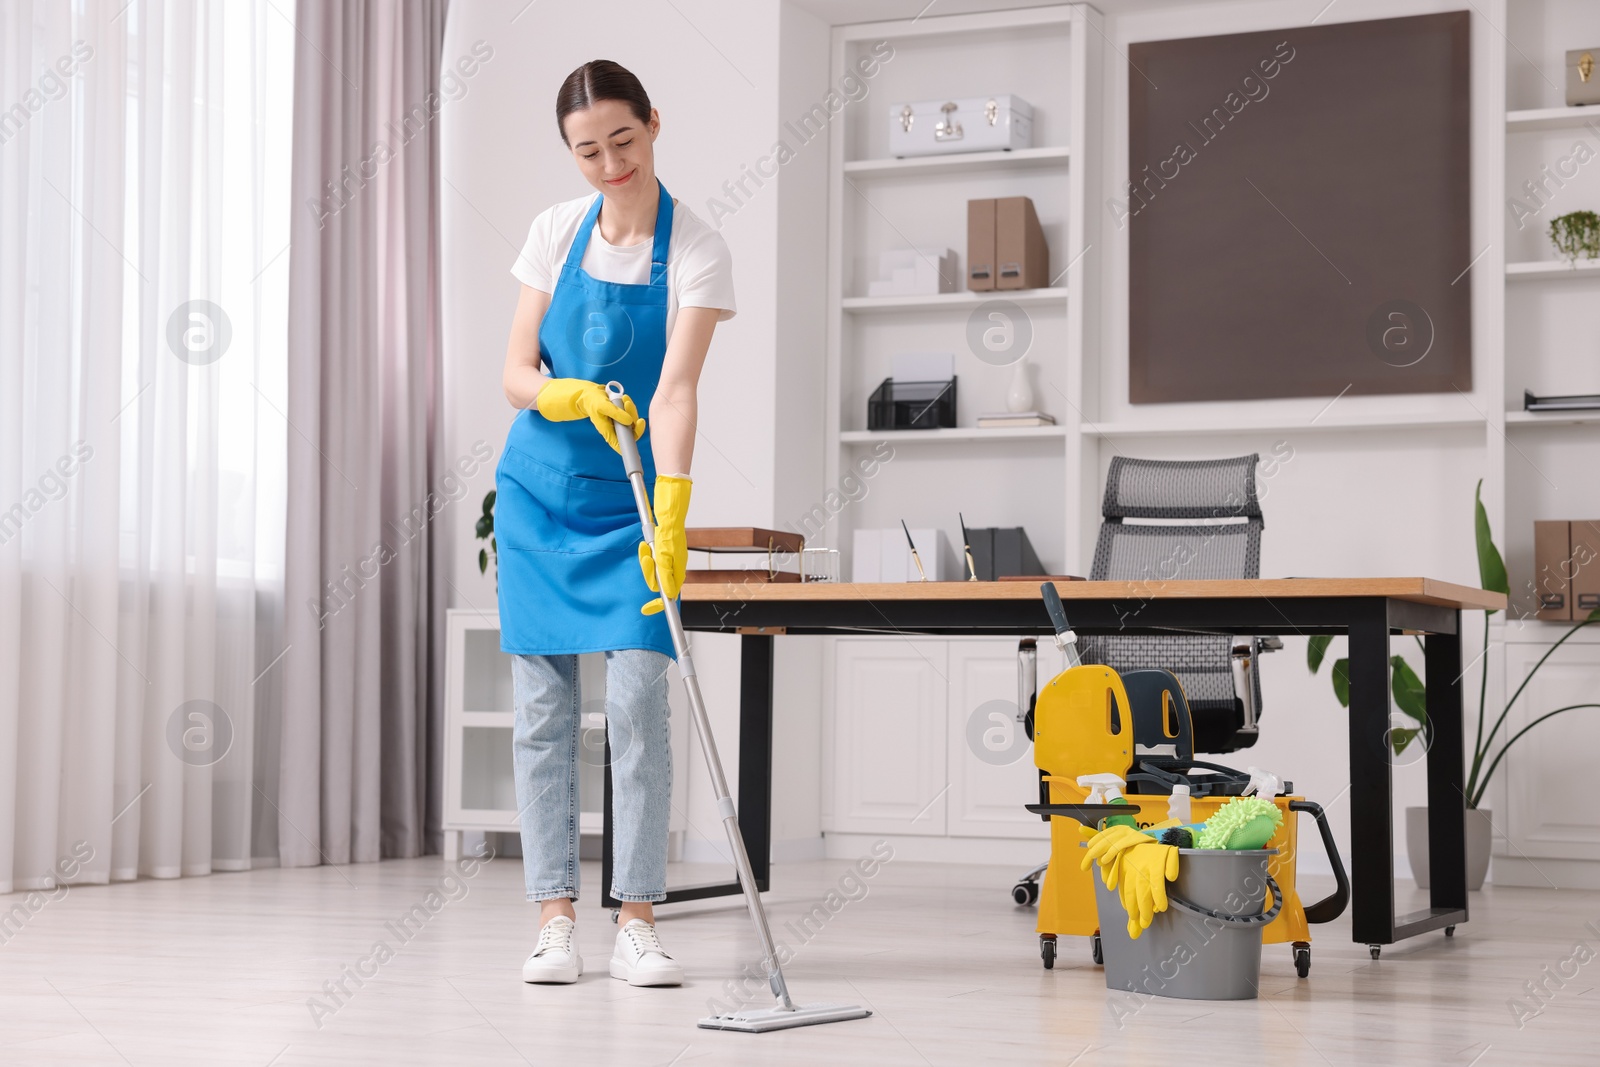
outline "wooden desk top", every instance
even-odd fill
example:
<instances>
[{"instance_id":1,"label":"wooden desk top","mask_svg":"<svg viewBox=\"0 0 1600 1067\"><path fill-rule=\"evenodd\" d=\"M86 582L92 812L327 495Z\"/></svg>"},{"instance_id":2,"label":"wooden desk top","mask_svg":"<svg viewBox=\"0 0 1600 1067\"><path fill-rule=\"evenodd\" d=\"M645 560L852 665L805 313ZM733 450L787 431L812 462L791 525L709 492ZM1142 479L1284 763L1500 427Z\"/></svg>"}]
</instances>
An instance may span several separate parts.
<instances>
[{"instance_id":1,"label":"wooden desk top","mask_svg":"<svg viewBox=\"0 0 1600 1067\"><path fill-rule=\"evenodd\" d=\"M1504 594L1422 577L1383 578L1293 578L1242 580L1088 581L1054 582L1062 600L1135 600L1263 597L1268 599L1381 597L1462 610L1505 610L1507 602ZM1007 601L1041 599L1038 585L1030 582L957 582L855 583L794 583L692 584L682 587L682 600L695 602L730 601L764 602L862 600Z\"/></svg>"}]
</instances>

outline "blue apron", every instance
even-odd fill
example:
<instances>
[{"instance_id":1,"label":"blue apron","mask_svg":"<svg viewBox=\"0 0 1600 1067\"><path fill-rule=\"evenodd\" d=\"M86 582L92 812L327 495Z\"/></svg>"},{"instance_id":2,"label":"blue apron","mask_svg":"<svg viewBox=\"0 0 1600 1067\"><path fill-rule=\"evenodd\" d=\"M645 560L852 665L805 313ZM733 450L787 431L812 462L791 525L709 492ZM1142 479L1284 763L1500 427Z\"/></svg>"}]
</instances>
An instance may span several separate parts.
<instances>
[{"instance_id":1,"label":"blue apron","mask_svg":"<svg viewBox=\"0 0 1600 1067\"><path fill-rule=\"evenodd\" d=\"M640 606L651 597L636 556L643 533L622 460L588 420L548 421L534 408L516 415L496 472L495 532L498 550L498 595L502 650L508 653L553 655L644 648L675 655L664 614L642 616ZM658 180L659 198L648 285L622 284L594 279L580 266L604 198L596 196L576 233L537 336L541 357L552 377L621 382L645 418L661 375L666 350L667 260L673 213L672 199ZM639 444L647 486L654 485L655 471L649 426Z\"/></svg>"}]
</instances>

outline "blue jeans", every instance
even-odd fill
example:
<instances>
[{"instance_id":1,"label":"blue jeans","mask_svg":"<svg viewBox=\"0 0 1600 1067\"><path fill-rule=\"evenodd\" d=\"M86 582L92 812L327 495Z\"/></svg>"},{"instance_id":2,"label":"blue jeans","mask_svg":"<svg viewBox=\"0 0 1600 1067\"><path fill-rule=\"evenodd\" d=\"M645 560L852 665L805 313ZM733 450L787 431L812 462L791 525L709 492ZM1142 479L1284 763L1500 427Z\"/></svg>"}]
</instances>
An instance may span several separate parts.
<instances>
[{"instance_id":1,"label":"blue jeans","mask_svg":"<svg viewBox=\"0 0 1600 1067\"><path fill-rule=\"evenodd\" d=\"M579 897L579 823L578 762L581 722L578 656L574 655L521 655L513 657L515 717L513 757L527 900ZM671 759L667 671L672 659L652 650L631 649L607 652L605 707L613 783L613 897L621 901L653 902L665 899L671 775ZM597 763L604 750L592 753Z\"/></svg>"}]
</instances>

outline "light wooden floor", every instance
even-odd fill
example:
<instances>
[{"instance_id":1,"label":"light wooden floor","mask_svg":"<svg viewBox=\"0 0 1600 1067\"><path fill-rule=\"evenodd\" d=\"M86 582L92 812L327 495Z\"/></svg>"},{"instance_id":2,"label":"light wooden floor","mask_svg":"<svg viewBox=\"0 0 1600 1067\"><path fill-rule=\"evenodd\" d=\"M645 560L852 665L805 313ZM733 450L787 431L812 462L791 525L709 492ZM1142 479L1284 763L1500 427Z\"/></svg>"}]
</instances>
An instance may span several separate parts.
<instances>
[{"instance_id":1,"label":"light wooden floor","mask_svg":"<svg viewBox=\"0 0 1600 1067\"><path fill-rule=\"evenodd\" d=\"M431 1064L787 1064L960 1065L976 1063L1110 1065L1467 1065L1600 1064L1600 962L1576 962L1600 952L1600 893L1492 888L1473 897L1474 918L1450 941L1435 933L1388 949L1379 963L1349 941L1348 919L1317 930L1311 978L1296 980L1286 946L1268 947L1258 1002L1149 1001L1108 993L1082 939L1063 939L1064 956L1052 973L1039 967L1032 911L1010 904L1011 868L890 863L803 945L788 925L839 883L844 860L779 866L768 902L778 936L799 949L787 972L798 1001L846 1000L873 1007L871 1019L758 1035L711 1032L693 1026L726 980L757 953L748 918L736 899L664 909L660 928L690 975L683 989L636 990L606 976L614 928L592 898L580 904L580 935L589 970L575 987L524 986L518 972L533 938L535 911L522 900L519 860L496 860L463 885L404 943L388 925L441 884L439 859L337 868L279 870L75 890L42 908L0 948L0 1063L174 1065ZM384 941L395 951L336 1011L315 1021L306 1002ZM1542 1013L1517 1025L1507 1001L1526 997L1524 982L1544 980L1553 995ZM598 865L584 864L585 886L596 886ZM0 896L0 913L23 898Z\"/></svg>"}]
</instances>

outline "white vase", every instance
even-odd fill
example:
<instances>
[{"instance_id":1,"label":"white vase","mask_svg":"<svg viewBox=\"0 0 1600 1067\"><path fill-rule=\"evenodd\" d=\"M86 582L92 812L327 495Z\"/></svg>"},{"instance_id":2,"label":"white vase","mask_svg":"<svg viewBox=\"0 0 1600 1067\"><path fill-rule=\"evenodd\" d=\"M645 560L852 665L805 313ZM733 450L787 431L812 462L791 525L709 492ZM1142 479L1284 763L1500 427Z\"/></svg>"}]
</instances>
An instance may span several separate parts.
<instances>
[{"instance_id":1,"label":"white vase","mask_svg":"<svg viewBox=\"0 0 1600 1067\"><path fill-rule=\"evenodd\" d=\"M1486 809L1466 809L1465 824L1467 855L1467 889L1473 891L1482 889L1489 863L1492 843L1492 813ZM1427 889L1431 885L1429 860L1428 807L1406 808L1406 845L1415 883L1420 888Z\"/></svg>"},{"instance_id":2,"label":"white vase","mask_svg":"<svg viewBox=\"0 0 1600 1067\"><path fill-rule=\"evenodd\" d=\"M1029 364L1025 356L1013 365L1013 375L1006 394L1007 411L1014 413L1022 413L1034 410L1034 394L1029 375Z\"/></svg>"}]
</instances>

